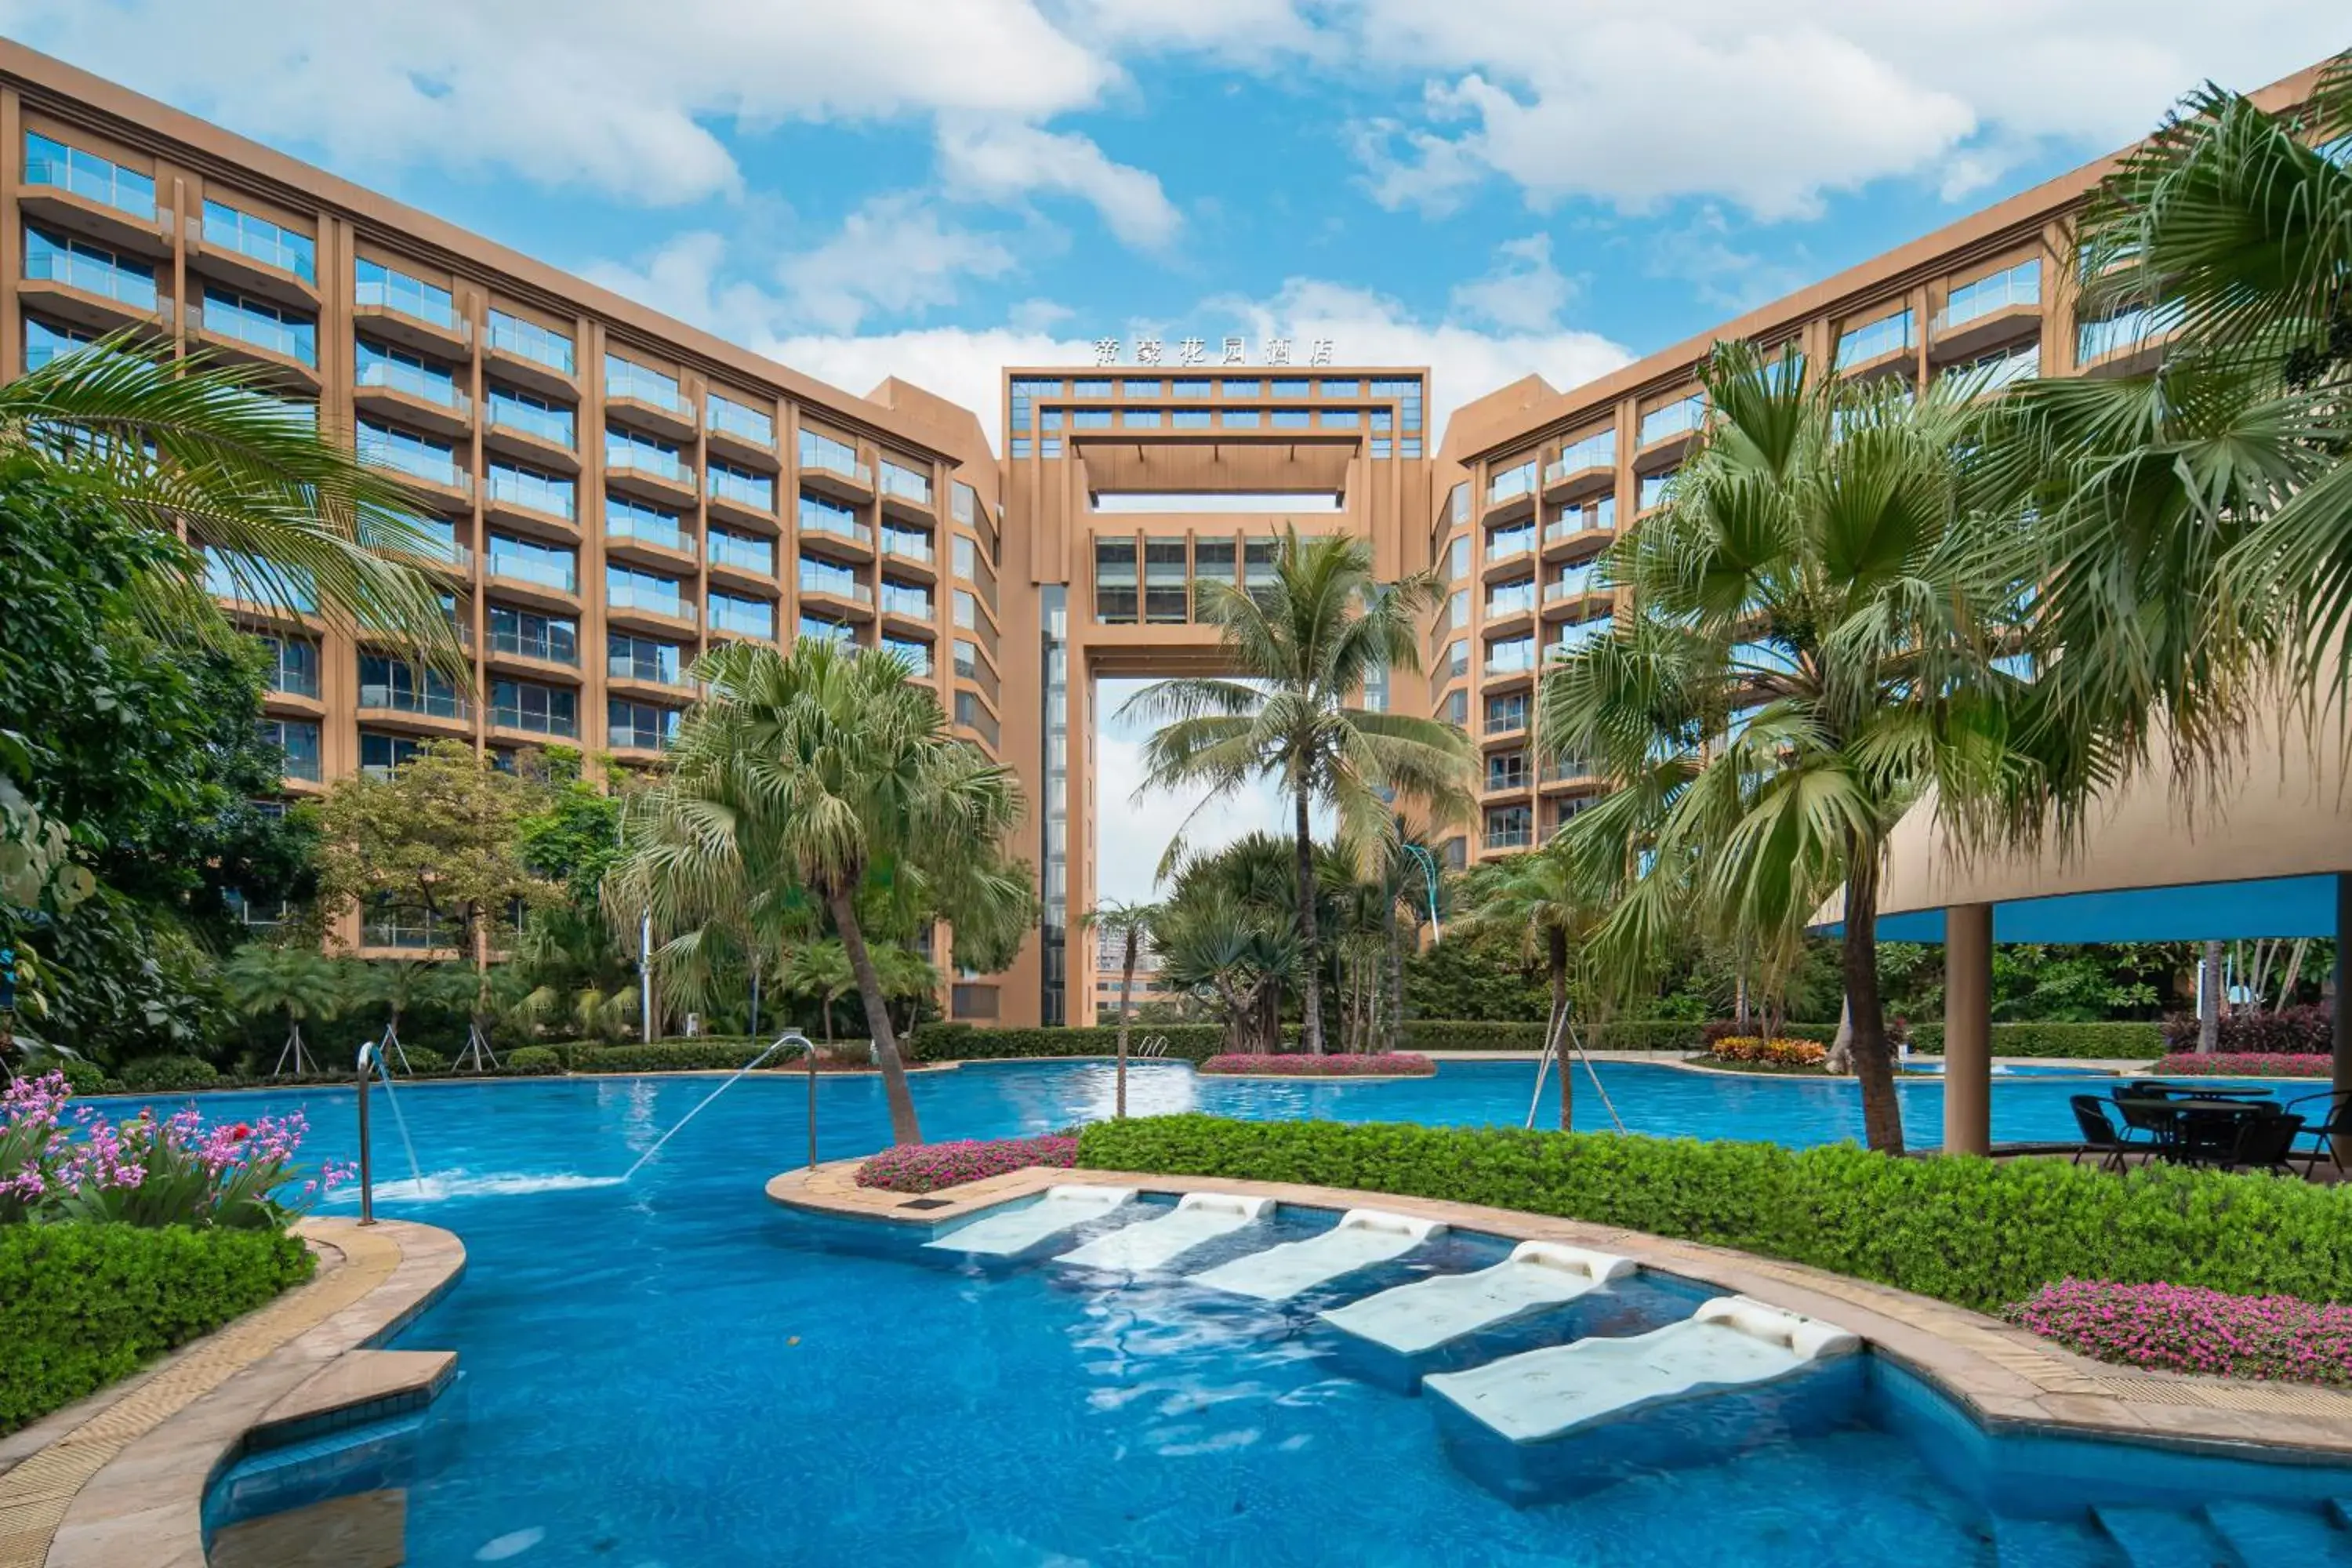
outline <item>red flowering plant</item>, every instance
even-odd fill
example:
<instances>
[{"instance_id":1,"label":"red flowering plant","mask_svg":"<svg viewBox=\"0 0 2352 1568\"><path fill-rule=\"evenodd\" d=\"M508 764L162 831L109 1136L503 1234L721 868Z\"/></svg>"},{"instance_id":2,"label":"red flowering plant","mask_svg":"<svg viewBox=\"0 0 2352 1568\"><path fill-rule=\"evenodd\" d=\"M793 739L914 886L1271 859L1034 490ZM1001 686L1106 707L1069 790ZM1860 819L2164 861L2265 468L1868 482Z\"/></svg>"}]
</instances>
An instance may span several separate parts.
<instances>
[{"instance_id":1,"label":"red flowering plant","mask_svg":"<svg viewBox=\"0 0 2352 1568\"><path fill-rule=\"evenodd\" d=\"M1067 1168L1076 1165L1077 1141L1075 1133L1057 1133L1027 1138L958 1141L929 1144L895 1146L866 1160L856 1173L856 1185L887 1191L923 1194L1033 1166Z\"/></svg>"},{"instance_id":2,"label":"red flowering plant","mask_svg":"<svg viewBox=\"0 0 2352 1568\"><path fill-rule=\"evenodd\" d=\"M2302 1054L2225 1054L2200 1055L2184 1053L2164 1056L2151 1071L2161 1076L2248 1078L2309 1078L2326 1079L2332 1078L2333 1064L2331 1056Z\"/></svg>"},{"instance_id":3,"label":"red flowering plant","mask_svg":"<svg viewBox=\"0 0 2352 1568\"><path fill-rule=\"evenodd\" d=\"M1436 1069L1430 1057L1412 1053L1343 1054L1261 1054L1230 1053L1211 1057L1202 1062L1195 1071L1207 1076L1227 1075L1310 1078L1417 1077L1433 1075Z\"/></svg>"},{"instance_id":4,"label":"red flowering plant","mask_svg":"<svg viewBox=\"0 0 2352 1568\"><path fill-rule=\"evenodd\" d=\"M2032 1299L2005 1309L2003 1316L2081 1354L2131 1366L2248 1378L2352 1386L2352 1306L2315 1304L2288 1296L2247 1296L2168 1284L2119 1284L2070 1279L2042 1287Z\"/></svg>"},{"instance_id":5,"label":"red flowering plant","mask_svg":"<svg viewBox=\"0 0 2352 1568\"><path fill-rule=\"evenodd\" d=\"M65 1115L70 1090L60 1074L11 1081L0 1095L0 1223L76 1220L122 1223L151 1227L177 1225L229 1228L278 1228L291 1222L311 1198L350 1178L352 1168L330 1161L311 1178L293 1160L309 1129L301 1112L213 1126L193 1106L161 1120L148 1110L117 1122L87 1107Z\"/></svg>"}]
</instances>

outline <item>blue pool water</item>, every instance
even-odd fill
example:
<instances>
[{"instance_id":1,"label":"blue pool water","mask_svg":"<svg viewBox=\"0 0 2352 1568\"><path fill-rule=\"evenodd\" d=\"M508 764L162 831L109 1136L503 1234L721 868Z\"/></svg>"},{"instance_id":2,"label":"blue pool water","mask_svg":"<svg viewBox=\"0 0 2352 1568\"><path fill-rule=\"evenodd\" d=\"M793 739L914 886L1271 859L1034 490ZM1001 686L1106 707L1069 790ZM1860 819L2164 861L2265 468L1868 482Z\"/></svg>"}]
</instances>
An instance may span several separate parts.
<instances>
[{"instance_id":1,"label":"blue pool water","mask_svg":"<svg viewBox=\"0 0 2352 1568\"><path fill-rule=\"evenodd\" d=\"M1843 1419L1800 1435L1740 1431L1743 1450L1632 1470L1577 1498L1514 1507L1478 1479L1477 1454L1448 1453L1426 1400L1365 1373L1311 1320L1311 1310L1432 1268L1475 1268L1501 1251L1491 1238L1454 1237L1303 1303L1268 1308L1171 1280L1073 1278L1045 1263L991 1270L768 1204L760 1184L804 1152L803 1084L760 1078L738 1085L626 1186L609 1181L712 1087L708 1078L415 1085L399 1098L438 1197L383 1199L380 1208L451 1227L469 1248L467 1278L399 1342L460 1352L460 1383L425 1415L246 1463L215 1500L254 1511L373 1484L405 1488L407 1560L426 1568L501 1561L535 1568L717 1568L722 1564L1490 1564L1664 1563L1979 1564L2024 1541L2032 1563L2120 1562L2084 1510L2092 1501L2167 1505L2161 1520L2210 1531L2182 1501L2284 1489L2293 1523L2325 1530L2319 1498L2352 1491L2352 1477L2084 1445L1985 1444L1920 1388L1888 1370ZM1516 1124L1533 1082L1524 1063L1456 1064L1427 1082L1370 1085L1196 1082L1180 1063L1136 1068L1130 1109ZM1851 1087L1767 1079L1718 1079L1622 1063L1601 1069L1621 1112L1636 1131L1820 1142L1859 1131ZM914 1091L932 1138L1042 1131L1108 1111L1109 1069L1095 1063L1024 1063L919 1077ZM878 1145L887 1122L872 1079L821 1082L822 1152L832 1158ZM1555 1333L1636 1331L1687 1311L1696 1289L1645 1277ZM353 1152L347 1090L205 1098L215 1117L304 1105L321 1156ZM2063 1136L2067 1084L2013 1080L1995 1089L1998 1136ZM1933 1133L1941 1086L1904 1086L1914 1136ZM1329 1223L1329 1215L1285 1214L1280 1235ZM401 1159L387 1128L377 1152L387 1180ZM1578 1124L1606 1125L1586 1084Z\"/></svg>"}]
</instances>

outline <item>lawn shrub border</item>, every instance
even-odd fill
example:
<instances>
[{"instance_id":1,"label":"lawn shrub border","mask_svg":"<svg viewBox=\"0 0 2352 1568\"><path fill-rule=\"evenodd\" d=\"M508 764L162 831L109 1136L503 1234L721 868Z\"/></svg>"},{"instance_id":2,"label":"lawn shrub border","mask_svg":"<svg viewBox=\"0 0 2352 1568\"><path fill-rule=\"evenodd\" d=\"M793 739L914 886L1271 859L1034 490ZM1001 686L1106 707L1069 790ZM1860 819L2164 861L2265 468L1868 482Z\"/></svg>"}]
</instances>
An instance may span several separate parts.
<instances>
[{"instance_id":1,"label":"lawn shrub border","mask_svg":"<svg viewBox=\"0 0 2352 1568\"><path fill-rule=\"evenodd\" d=\"M2201 1287L2243 1294L2284 1294L2320 1302L2352 1299L2352 1188L2317 1187L2298 1180L2151 1165L2120 1176L2059 1160L1889 1159L1847 1143L1797 1151L1761 1143L1390 1124L1244 1121L1191 1114L1094 1123L1080 1133L1079 1165L1118 1171L1273 1181L1408 1195L1550 1215L1786 1259L1991 1312L2067 1277Z\"/></svg>"}]
</instances>

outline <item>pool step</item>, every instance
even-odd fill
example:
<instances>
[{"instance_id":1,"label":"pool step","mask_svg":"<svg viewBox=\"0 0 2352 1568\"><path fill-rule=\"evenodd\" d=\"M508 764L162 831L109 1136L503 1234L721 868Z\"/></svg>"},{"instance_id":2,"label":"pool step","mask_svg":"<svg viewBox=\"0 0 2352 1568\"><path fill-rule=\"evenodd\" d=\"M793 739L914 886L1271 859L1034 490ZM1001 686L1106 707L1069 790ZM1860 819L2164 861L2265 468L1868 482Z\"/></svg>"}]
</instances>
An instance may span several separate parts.
<instances>
[{"instance_id":1,"label":"pool step","mask_svg":"<svg viewBox=\"0 0 2352 1568\"><path fill-rule=\"evenodd\" d=\"M2302 1568L2315 1564L2352 1564L2352 1531L2341 1526L2342 1514L2302 1504L2221 1501L2207 1505L2202 1511L2213 1531L2250 1566L2290 1562ZM2341 1500L2332 1507L2341 1510Z\"/></svg>"},{"instance_id":2,"label":"pool step","mask_svg":"<svg viewBox=\"0 0 2352 1568\"><path fill-rule=\"evenodd\" d=\"M2116 1543L2096 1530L2086 1513L2072 1520L2017 1518L1995 1515L1988 1522L1993 1548L1992 1562L2000 1568L2115 1568L2124 1561Z\"/></svg>"},{"instance_id":3,"label":"pool step","mask_svg":"<svg viewBox=\"0 0 2352 1568\"><path fill-rule=\"evenodd\" d=\"M2245 1563L2208 1522L2195 1514L2154 1507L2102 1505L2090 1510L2099 1528L2116 1543L2130 1568L2273 1568L2268 1562Z\"/></svg>"}]
</instances>

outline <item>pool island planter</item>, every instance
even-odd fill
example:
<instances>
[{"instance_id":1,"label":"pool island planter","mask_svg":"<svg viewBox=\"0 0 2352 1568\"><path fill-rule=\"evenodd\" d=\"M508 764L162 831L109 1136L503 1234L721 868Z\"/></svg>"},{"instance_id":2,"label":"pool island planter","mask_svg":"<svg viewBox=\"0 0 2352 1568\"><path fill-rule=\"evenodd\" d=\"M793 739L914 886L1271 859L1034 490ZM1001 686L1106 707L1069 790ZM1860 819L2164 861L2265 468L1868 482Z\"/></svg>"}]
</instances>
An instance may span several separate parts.
<instances>
[{"instance_id":1,"label":"pool island planter","mask_svg":"<svg viewBox=\"0 0 2352 1568\"><path fill-rule=\"evenodd\" d=\"M1993 1316L1886 1286L1728 1248L1527 1212L1374 1192L1247 1179L1089 1169L1030 1168L914 1197L857 1186L854 1159L782 1173L765 1184L768 1198L787 1209L935 1236L987 1210L1039 1196L1051 1187L1088 1184L1164 1197L1210 1191L1335 1212L1370 1207L1513 1241L1545 1241L1633 1258L1643 1267L1839 1327L1856 1335L1868 1350L1948 1397L1985 1436L2074 1436L2197 1453L2326 1464L2352 1463L2352 1391L2126 1369L2084 1358Z\"/></svg>"},{"instance_id":2,"label":"pool island planter","mask_svg":"<svg viewBox=\"0 0 2352 1568\"><path fill-rule=\"evenodd\" d=\"M1197 1076L1273 1081L1391 1082L1434 1077L1437 1068L1432 1058L1412 1053L1391 1053L1375 1055L1228 1053L1204 1058L1194 1068Z\"/></svg>"}]
</instances>

